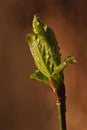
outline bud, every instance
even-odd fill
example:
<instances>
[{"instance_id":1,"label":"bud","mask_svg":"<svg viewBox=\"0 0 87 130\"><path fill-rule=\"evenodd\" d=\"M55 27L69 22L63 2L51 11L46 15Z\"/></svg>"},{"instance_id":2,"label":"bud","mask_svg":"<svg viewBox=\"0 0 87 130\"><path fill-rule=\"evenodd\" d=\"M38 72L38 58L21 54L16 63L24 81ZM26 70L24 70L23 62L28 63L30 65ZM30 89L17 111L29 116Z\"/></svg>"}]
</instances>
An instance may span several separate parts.
<instances>
[{"instance_id":1,"label":"bud","mask_svg":"<svg viewBox=\"0 0 87 130\"><path fill-rule=\"evenodd\" d=\"M58 82L62 82L63 80L63 71L66 66L70 63L75 63L76 61L74 57L70 57L66 58L67 59L63 62L61 62L60 54L57 40L56 39L54 32L49 27L45 26L44 25L40 20L38 16L36 15L35 14L33 21L33 32L32 34L28 34L27 37L27 41L30 48L31 53L34 59L36 65L38 69L39 70L35 72L31 77L38 80L42 80L46 83L48 83L48 80L51 78L55 79Z\"/></svg>"}]
</instances>

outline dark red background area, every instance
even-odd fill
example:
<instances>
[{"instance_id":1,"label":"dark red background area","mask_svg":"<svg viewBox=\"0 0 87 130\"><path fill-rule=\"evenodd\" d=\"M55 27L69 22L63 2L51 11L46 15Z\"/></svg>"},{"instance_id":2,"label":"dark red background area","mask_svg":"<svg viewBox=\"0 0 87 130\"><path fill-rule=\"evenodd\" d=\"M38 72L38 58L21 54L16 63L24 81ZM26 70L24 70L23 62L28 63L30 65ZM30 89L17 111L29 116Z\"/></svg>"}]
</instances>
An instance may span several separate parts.
<instances>
[{"instance_id":1,"label":"dark red background area","mask_svg":"<svg viewBox=\"0 0 87 130\"><path fill-rule=\"evenodd\" d=\"M66 111L67 119L67 130L87 130L87 103L86 105L87 99L87 1L85 0L46 0L42 1L34 0L31 1L27 0L4 0L0 2L0 130L58 130L58 125L56 104L56 99L50 88L42 83L34 81L29 79L29 75L36 70L33 59L29 50L26 40L26 34L32 32L32 27L31 25L34 14L38 13L43 22L45 23L53 29L59 42L60 50L62 54L62 61L66 57L70 55L74 55L77 60L77 65L70 65L66 68L64 72L65 76L66 92L67 100L67 113Z\"/></svg>"}]
</instances>

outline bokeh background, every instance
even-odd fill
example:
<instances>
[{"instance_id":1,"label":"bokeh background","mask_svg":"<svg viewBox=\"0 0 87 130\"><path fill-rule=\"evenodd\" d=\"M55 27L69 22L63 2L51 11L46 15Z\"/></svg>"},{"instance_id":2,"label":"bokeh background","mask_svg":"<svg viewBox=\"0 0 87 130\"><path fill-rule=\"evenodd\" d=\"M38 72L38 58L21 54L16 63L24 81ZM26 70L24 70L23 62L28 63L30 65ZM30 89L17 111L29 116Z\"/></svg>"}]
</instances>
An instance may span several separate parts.
<instances>
[{"instance_id":1,"label":"bokeh background","mask_svg":"<svg viewBox=\"0 0 87 130\"><path fill-rule=\"evenodd\" d=\"M74 55L78 61L77 65L70 65L66 68L64 72L65 76L66 92L67 100L67 110L66 114L67 118L67 130L87 130L87 1L85 0L39 0L1 0L0 3L0 130L58 130L59 125L57 119L56 99L50 88L42 83L34 81L29 79L29 75L36 70L33 59L30 53L26 40L26 34L32 32L32 28L31 24L32 24L33 15L37 13L40 17L44 23L51 27L55 31L61 50L62 56L62 60L69 55Z\"/></svg>"}]
</instances>

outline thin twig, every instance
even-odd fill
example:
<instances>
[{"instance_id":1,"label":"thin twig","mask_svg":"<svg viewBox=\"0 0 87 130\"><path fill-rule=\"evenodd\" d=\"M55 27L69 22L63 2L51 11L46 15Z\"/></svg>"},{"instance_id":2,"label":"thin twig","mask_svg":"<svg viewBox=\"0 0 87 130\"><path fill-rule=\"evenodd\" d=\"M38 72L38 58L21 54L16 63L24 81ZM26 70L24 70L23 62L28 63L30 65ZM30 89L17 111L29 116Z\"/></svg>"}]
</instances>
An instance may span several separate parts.
<instances>
[{"instance_id":1,"label":"thin twig","mask_svg":"<svg viewBox=\"0 0 87 130\"><path fill-rule=\"evenodd\" d=\"M65 100L66 102L65 91L65 87L64 83L60 84L58 88L60 89L56 90L56 85L55 81L51 78L49 79L49 83L51 87L57 98L57 103L56 104L58 113L59 125L59 129L62 130L66 130L66 118L65 114L66 110L66 104Z\"/></svg>"}]
</instances>

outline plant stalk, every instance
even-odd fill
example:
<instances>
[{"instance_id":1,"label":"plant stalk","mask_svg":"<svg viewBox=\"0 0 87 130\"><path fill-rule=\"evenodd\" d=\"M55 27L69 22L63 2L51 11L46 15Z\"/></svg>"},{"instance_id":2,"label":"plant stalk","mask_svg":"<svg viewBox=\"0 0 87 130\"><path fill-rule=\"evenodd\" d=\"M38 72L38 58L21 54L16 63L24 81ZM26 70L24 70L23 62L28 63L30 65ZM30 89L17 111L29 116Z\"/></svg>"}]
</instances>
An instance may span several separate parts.
<instances>
[{"instance_id":1,"label":"plant stalk","mask_svg":"<svg viewBox=\"0 0 87 130\"><path fill-rule=\"evenodd\" d=\"M66 103L65 90L65 85L63 84L61 84L60 89L61 90L57 92L57 98L58 96L57 100L57 104L56 102L58 114L59 122L59 126L60 130L66 130L66 114L65 116L66 108Z\"/></svg>"},{"instance_id":2,"label":"plant stalk","mask_svg":"<svg viewBox=\"0 0 87 130\"><path fill-rule=\"evenodd\" d=\"M58 90L55 89L56 87L55 81L51 78L50 80L49 78L49 82L51 87L53 91L56 95L57 99L57 104L56 102L58 115L59 123L59 130L66 130L66 114L65 116L66 108L66 102L65 91L65 87L64 83L62 83L58 86Z\"/></svg>"}]
</instances>

